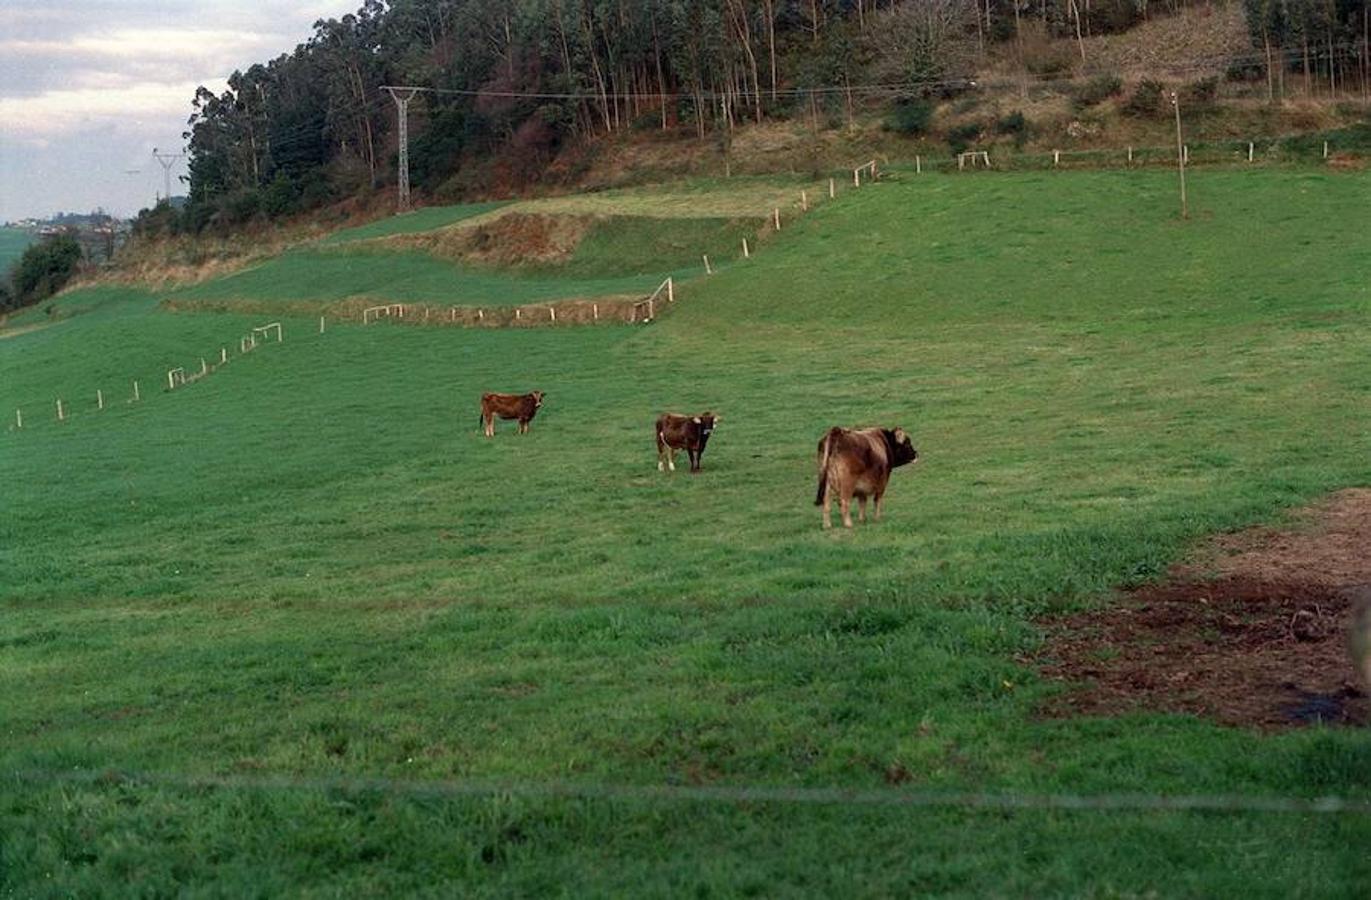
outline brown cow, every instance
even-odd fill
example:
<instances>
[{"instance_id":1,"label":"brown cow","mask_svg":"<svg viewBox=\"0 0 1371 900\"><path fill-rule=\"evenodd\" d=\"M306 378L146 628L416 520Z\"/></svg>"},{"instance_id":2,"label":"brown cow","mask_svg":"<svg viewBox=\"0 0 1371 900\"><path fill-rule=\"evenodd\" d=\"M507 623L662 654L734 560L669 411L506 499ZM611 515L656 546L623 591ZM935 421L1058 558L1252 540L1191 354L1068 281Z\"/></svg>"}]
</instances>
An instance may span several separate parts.
<instances>
[{"instance_id":1,"label":"brown cow","mask_svg":"<svg viewBox=\"0 0 1371 900\"><path fill-rule=\"evenodd\" d=\"M904 429L871 428L859 430L850 430L834 427L818 443L818 487L815 504L823 507L823 528L831 528L830 499L835 490L838 495L843 526L852 528L850 505L853 495L859 499L860 519L865 522L867 496L874 498L874 519L880 520L884 494L893 468L913 462L919 457Z\"/></svg>"},{"instance_id":2,"label":"brown cow","mask_svg":"<svg viewBox=\"0 0 1371 900\"><path fill-rule=\"evenodd\" d=\"M700 469L700 461L710 436L721 417L707 411L698 415L690 416L675 414L663 414L656 420L655 429L659 471L669 470L674 471L674 452L682 448L687 451L690 461L690 472L697 473Z\"/></svg>"},{"instance_id":3,"label":"brown cow","mask_svg":"<svg viewBox=\"0 0 1371 900\"><path fill-rule=\"evenodd\" d=\"M485 436L494 437L494 418L518 419L518 433L527 433L531 421L543 403L545 392L535 391L530 393L520 395L493 393L483 393L481 400L481 420Z\"/></svg>"}]
</instances>

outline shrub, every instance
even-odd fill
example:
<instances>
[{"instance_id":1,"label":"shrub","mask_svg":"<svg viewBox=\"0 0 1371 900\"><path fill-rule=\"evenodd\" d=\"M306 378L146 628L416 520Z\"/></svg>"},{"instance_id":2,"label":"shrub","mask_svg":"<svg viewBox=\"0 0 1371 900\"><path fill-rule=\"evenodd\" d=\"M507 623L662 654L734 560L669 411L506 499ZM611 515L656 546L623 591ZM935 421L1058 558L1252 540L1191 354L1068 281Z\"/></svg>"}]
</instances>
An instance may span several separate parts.
<instances>
[{"instance_id":1,"label":"shrub","mask_svg":"<svg viewBox=\"0 0 1371 900\"><path fill-rule=\"evenodd\" d=\"M1231 82L1255 82L1265 78L1266 71L1264 62L1249 58L1230 63L1225 72L1225 78Z\"/></svg>"},{"instance_id":2,"label":"shrub","mask_svg":"<svg viewBox=\"0 0 1371 900\"><path fill-rule=\"evenodd\" d=\"M896 102L882 124L885 130L908 136L916 136L926 133L932 120L933 108L929 102L919 99L905 99Z\"/></svg>"},{"instance_id":3,"label":"shrub","mask_svg":"<svg viewBox=\"0 0 1371 900\"><path fill-rule=\"evenodd\" d=\"M950 129L947 134L947 142L954 153L961 153L968 149L970 145L980 137L983 131L982 124L972 122L956 126Z\"/></svg>"},{"instance_id":4,"label":"shrub","mask_svg":"<svg viewBox=\"0 0 1371 900\"><path fill-rule=\"evenodd\" d=\"M67 283L75 272L81 258L80 244L70 235L63 234L48 238L27 248L13 269L14 305L19 306L37 302L57 292Z\"/></svg>"},{"instance_id":5,"label":"shrub","mask_svg":"<svg viewBox=\"0 0 1371 900\"><path fill-rule=\"evenodd\" d=\"M1208 106L1213 104L1217 96L1218 80L1217 76L1211 76L1188 84L1182 92L1182 98L1189 106Z\"/></svg>"},{"instance_id":6,"label":"shrub","mask_svg":"<svg viewBox=\"0 0 1371 900\"><path fill-rule=\"evenodd\" d=\"M1022 149L1028 137L1028 122L1021 111L1016 111L999 119L995 124L995 132L1001 135L1012 136L1016 147Z\"/></svg>"},{"instance_id":7,"label":"shrub","mask_svg":"<svg viewBox=\"0 0 1371 900\"><path fill-rule=\"evenodd\" d=\"M1163 93L1165 86L1159 82L1152 79L1143 79L1122 106L1121 110L1124 114L1136 117L1151 117L1159 115L1163 110Z\"/></svg>"},{"instance_id":8,"label":"shrub","mask_svg":"<svg viewBox=\"0 0 1371 900\"><path fill-rule=\"evenodd\" d=\"M1070 92L1075 109L1083 110L1096 105L1122 92L1122 81L1117 75L1100 75L1090 79L1083 84L1073 86Z\"/></svg>"}]
</instances>

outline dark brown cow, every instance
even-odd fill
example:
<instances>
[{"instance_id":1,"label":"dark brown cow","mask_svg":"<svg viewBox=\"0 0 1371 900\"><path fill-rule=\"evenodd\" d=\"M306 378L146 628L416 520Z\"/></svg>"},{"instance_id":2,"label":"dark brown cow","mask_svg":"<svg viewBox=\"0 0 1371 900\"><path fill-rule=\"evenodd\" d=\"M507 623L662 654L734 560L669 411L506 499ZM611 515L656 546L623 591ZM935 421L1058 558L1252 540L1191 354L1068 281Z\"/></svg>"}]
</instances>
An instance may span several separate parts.
<instances>
[{"instance_id":1,"label":"dark brown cow","mask_svg":"<svg viewBox=\"0 0 1371 900\"><path fill-rule=\"evenodd\" d=\"M883 498L893 468L916 461L918 454L904 429L871 428L859 430L850 430L834 427L818 443L818 487L815 504L823 507L823 528L831 528L830 499L835 491L838 495L843 526L852 528L850 505L853 495L859 499L861 521L865 521L867 496L874 498L874 518L880 520Z\"/></svg>"},{"instance_id":2,"label":"dark brown cow","mask_svg":"<svg viewBox=\"0 0 1371 900\"><path fill-rule=\"evenodd\" d=\"M518 420L518 433L527 433L531 421L543 403L545 392L536 391L521 395L493 393L483 393L481 400L481 417L484 433L487 437L493 437L495 417Z\"/></svg>"},{"instance_id":3,"label":"dark brown cow","mask_svg":"<svg viewBox=\"0 0 1371 900\"><path fill-rule=\"evenodd\" d=\"M700 460L710 436L721 417L708 411L698 415L690 416L675 414L663 414L656 420L655 429L659 471L669 470L674 472L674 454L676 450L685 449L690 459L690 472L697 473L700 469Z\"/></svg>"}]
</instances>

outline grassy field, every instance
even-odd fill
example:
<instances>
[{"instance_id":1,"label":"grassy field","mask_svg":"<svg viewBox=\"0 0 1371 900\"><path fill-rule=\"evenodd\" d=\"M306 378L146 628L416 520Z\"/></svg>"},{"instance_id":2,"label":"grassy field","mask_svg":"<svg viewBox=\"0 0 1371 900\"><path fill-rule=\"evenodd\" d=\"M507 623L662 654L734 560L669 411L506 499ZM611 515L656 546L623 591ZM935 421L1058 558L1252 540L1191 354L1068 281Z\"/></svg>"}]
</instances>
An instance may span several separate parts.
<instances>
[{"instance_id":1,"label":"grassy field","mask_svg":"<svg viewBox=\"0 0 1371 900\"><path fill-rule=\"evenodd\" d=\"M1204 534L1265 520L1334 488L1370 482L1371 231L1363 228L1371 177L1209 170L1192 179L1192 221L1176 220L1172 178L1155 172L908 177L840 197L783 231L756 258L683 285L678 306L650 327L513 331L285 325L285 336L184 389L94 411L94 399L232 344L255 319L158 312L156 295L120 289L66 296L58 305L91 311L0 341L0 415L25 408L25 429L0 432L0 779L0 891L22 895L114 892L567 894L1359 896L1371 878L1371 817L1246 812L975 810L595 793L595 785L1047 792L1371 797L1371 737L1322 727L1271 736L1171 714L1046 720L1036 710L1054 690L1030 666L1040 613L1107 602L1109 589L1152 579ZM883 524L825 534L813 503L815 442L829 425L877 423L909 428L924 459L895 475ZM722 412L700 476L656 473L651 426L661 409ZM478 393L540 388L549 396L529 435L478 436ZM316 291L338 291L356 275L313 269ZM465 793L465 778L524 787ZM50 415L58 393L73 400L68 422ZM195 784L191 776L242 777L240 784ZM150 774L140 779L84 777L107 770ZM547 784L580 785L586 795L558 796ZM388 780L331 787L332 777ZM308 284L304 266L282 298Z\"/></svg>"},{"instance_id":2,"label":"grassy field","mask_svg":"<svg viewBox=\"0 0 1371 900\"><path fill-rule=\"evenodd\" d=\"M33 240L33 235L26 230L15 228L0 228L0 277L7 275L10 269L22 255L24 251Z\"/></svg>"}]
</instances>

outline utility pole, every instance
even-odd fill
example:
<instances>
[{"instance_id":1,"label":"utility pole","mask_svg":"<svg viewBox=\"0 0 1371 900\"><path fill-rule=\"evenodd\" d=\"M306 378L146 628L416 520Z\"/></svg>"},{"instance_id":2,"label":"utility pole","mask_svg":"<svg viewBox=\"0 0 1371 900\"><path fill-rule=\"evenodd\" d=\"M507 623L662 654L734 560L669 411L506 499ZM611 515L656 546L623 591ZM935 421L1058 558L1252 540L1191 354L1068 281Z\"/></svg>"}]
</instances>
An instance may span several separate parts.
<instances>
[{"instance_id":1,"label":"utility pole","mask_svg":"<svg viewBox=\"0 0 1371 900\"><path fill-rule=\"evenodd\" d=\"M398 212L407 212L410 208L410 197L407 116L408 103L420 89L408 86L381 86L389 92L397 107L398 129Z\"/></svg>"},{"instance_id":2,"label":"utility pole","mask_svg":"<svg viewBox=\"0 0 1371 900\"><path fill-rule=\"evenodd\" d=\"M1169 95L1169 99L1174 108L1176 126L1179 180L1182 219L1188 219L1188 208L1185 181L1185 154L1183 142L1180 112L1177 92L1171 91Z\"/></svg>"},{"instance_id":3,"label":"utility pole","mask_svg":"<svg viewBox=\"0 0 1371 900\"><path fill-rule=\"evenodd\" d=\"M164 176L165 192L164 197L169 203L171 194L170 195L171 170L177 160L185 157L185 153L181 152L175 153L166 153L160 152L154 146L152 154L161 164L164 170Z\"/></svg>"}]
</instances>

